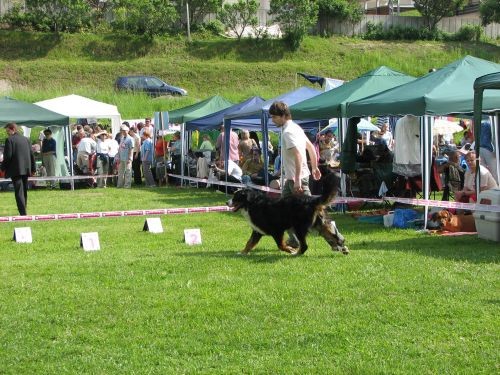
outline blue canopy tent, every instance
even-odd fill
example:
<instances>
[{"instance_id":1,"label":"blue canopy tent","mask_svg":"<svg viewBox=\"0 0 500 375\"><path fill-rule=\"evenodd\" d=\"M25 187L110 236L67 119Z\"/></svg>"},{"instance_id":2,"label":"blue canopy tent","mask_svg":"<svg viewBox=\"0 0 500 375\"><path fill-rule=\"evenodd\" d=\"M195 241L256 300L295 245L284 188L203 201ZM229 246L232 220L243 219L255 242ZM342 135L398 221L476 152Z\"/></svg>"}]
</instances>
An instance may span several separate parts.
<instances>
[{"instance_id":1,"label":"blue canopy tent","mask_svg":"<svg viewBox=\"0 0 500 375\"><path fill-rule=\"evenodd\" d=\"M234 104L219 95L215 95L197 103L167 112L159 112L155 113L155 123L163 129L165 125L168 126L173 123L181 124L181 142L182 146L181 159L181 166L185 164L185 155L187 151L185 148L186 143L185 136L185 123L192 120L205 116L206 116L223 109L229 107ZM182 166L181 169L181 180L184 176L184 169Z\"/></svg>"},{"instance_id":2,"label":"blue canopy tent","mask_svg":"<svg viewBox=\"0 0 500 375\"><path fill-rule=\"evenodd\" d=\"M303 86L291 91L283 94L259 104L254 105L224 117L225 149L226 153L225 158L228 159L229 147L229 134L230 130L233 126L240 127L256 127L263 132L263 145L267 145L269 140L268 135L268 129L275 127L269 116L269 107L276 101L283 101L289 106L323 93L321 91ZM263 147L264 168L268 169L268 154L267 147ZM266 174L265 182L266 186L269 182ZM316 125L320 122L315 121Z\"/></svg>"},{"instance_id":3,"label":"blue canopy tent","mask_svg":"<svg viewBox=\"0 0 500 375\"><path fill-rule=\"evenodd\" d=\"M261 105L264 101L264 99L258 96L254 96L240 103L238 103L211 114L192 120L186 122L186 130L203 130L218 129L223 123L225 117L253 107Z\"/></svg>"}]
</instances>

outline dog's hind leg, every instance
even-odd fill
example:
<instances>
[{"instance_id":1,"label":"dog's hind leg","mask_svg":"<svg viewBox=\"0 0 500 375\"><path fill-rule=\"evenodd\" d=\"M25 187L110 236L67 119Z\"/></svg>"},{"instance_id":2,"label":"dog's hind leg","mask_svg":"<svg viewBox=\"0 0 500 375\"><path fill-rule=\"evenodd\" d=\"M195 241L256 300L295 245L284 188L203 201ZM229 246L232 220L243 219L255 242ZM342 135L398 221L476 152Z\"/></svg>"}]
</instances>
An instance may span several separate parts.
<instances>
[{"instance_id":1,"label":"dog's hind leg","mask_svg":"<svg viewBox=\"0 0 500 375\"><path fill-rule=\"evenodd\" d=\"M254 230L251 235L249 239L246 244L245 248L239 253L243 254L248 254L257 244L261 238L262 236L262 234Z\"/></svg>"},{"instance_id":2,"label":"dog's hind leg","mask_svg":"<svg viewBox=\"0 0 500 375\"><path fill-rule=\"evenodd\" d=\"M297 239L299 242L299 247L295 252L294 250L293 255L301 255L305 253L307 251L308 247L306 240L306 238L308 231L306 230L296 229L296 233Z\"/></svg>"},{"instance_id":3,"label":"dog's hind leg","mask_svg":"<svg viewBox=\"0 0 500 375\"><path fill-rule=\"evenodd\" d=\"M324 218L318 218L315 227L318 231L320 235L324 238L331 247L332 251L340 251L345 255L349 254L349 250L347 246L345 246L345 241L343 236L338 230L334 221L331 221Z\"/></svg>"},{"instance_id":4,"label":"dog's hind leg","mask_svg":"<svg viewBox=\"0 0 500 375\"><path fill-rule=\"evenodd\" d=\"M296 249L286 244L286 243L284 240L284 232L280 232L282 233L273 234L272 236L275 241L277 245L280 250L289 253L293 253L297 250Z\"/></svg>"}]
</instances>

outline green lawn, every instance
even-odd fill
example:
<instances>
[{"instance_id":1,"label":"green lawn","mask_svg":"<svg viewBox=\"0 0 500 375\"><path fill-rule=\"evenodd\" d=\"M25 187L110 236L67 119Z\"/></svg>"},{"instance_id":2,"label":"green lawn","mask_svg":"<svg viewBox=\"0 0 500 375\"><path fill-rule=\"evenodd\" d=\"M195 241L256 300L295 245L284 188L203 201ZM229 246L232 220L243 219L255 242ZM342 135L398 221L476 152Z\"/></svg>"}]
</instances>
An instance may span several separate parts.
<instances>
[{"instance_id":1,"label":"green lawn","mask_svg":"<svg viewBox=\"0 0 500 375\"><path fill-rule=\"evenodd\" d=\"M238 213L207 213L161 216L164 234L153 234L142 231L145 217L137 217L0 224L0 374L86 373L91 374L137 373L219 373L418 374L491 374L499 371L499 244L479 239L475 236L443 237L420 234L412 230L387 229L379 225L360 223L348 215L335 214L334 218L348 242L351 252L349 256L331 252L321 237L310 236L310 249L303 257L293 257L279 252L270 238L265 237L250 256L237 256L251 233L248 225ZM222 205L227 198L224 194L204 189L173 188L120 190L110 188L73 191L29 191L29 214L58 213ZM98 231L102 251L86 253L79 246L80 232ZM12 242L13 229L22 226L31 226L34 241L31 245ZM0 216L16 214L13 192L0 193ZM184 228L201 228L203 245L189 246L183 243Z\"/></svg>"}]
</instances>

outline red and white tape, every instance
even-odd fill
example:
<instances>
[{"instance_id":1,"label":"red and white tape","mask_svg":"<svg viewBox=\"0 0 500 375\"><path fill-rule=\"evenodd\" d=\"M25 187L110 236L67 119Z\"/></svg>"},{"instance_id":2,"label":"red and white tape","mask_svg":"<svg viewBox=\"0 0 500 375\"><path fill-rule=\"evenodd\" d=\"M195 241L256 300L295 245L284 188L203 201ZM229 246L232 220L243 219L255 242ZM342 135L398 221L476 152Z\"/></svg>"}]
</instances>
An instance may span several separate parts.
<instances>
[{"instance_id":1,"label":"red and white tape","mask_svg":"<svg viewBox=\"0 0 500 375\"><path fill-rule=\"evenodd\" d=\"M49 221L77 219L138 216L183 214L216 212L226 212L231 211L231 208L224 206L214 206L210 207L199 207L179 208L114 211L79 213L49 214L18 216L0 216L0 223L5 222ZM396 202L416 206L427 206L470 210L473 211L500 212L500 205L493 205L477 204L443 201L407 198L387 197L380 199L339 197L330 203L335 204L354 202L371 202L382 203L386 201ZM272 189L265 186L250 184L248 185L188 177L184 177L184 179L216 185L220 185L238 187L251 187L263 191L280 193L280 190ZM178 175L170 175L174 177L183 177Z\"/></svg>"},{"instance_id":2,"label":"red and white tape","mask_svg":"<svg viewBox=\"0 0 500 375\"><path fill-rule=\"evenodd\" d=\"M140 210L118 211L95 212L81 213L51 214L36 215L16 216L0 216L0 223L5 222L16 222L39 221L53 221L60 220L83 219L98 218L121 217L139 216L158 215L193 214L192 213L225 212L231 211L231 208L226 206L213 206L211 207L199 207L179 208L157 209Z\"/></svg>"}]
</instances>

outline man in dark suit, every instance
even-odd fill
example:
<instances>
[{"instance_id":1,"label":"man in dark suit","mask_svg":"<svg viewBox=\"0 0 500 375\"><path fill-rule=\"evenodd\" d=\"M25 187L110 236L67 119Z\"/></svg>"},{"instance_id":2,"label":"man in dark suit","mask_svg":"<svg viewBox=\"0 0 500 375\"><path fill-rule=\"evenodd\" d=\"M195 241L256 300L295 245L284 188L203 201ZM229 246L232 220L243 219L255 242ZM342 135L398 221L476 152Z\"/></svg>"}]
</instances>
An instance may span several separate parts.
<instances>
[{"instance_id":1,"label":"man in dark suit","mask_svg":"<svg viewBox=\"0 0 500 375\"><path fill-rule=\"evenodd\" d=\"M13 184L15 193L15 197L18 209L20 215L26 215L28 180L28 179L35 171L36 168L34 156L29 139L18 133L17 125L14 123L8 123L5 127L8 137L5 144L3 162L0 168L6 173L6 177L11 177Z\"/></svg>"}]
</instances>

